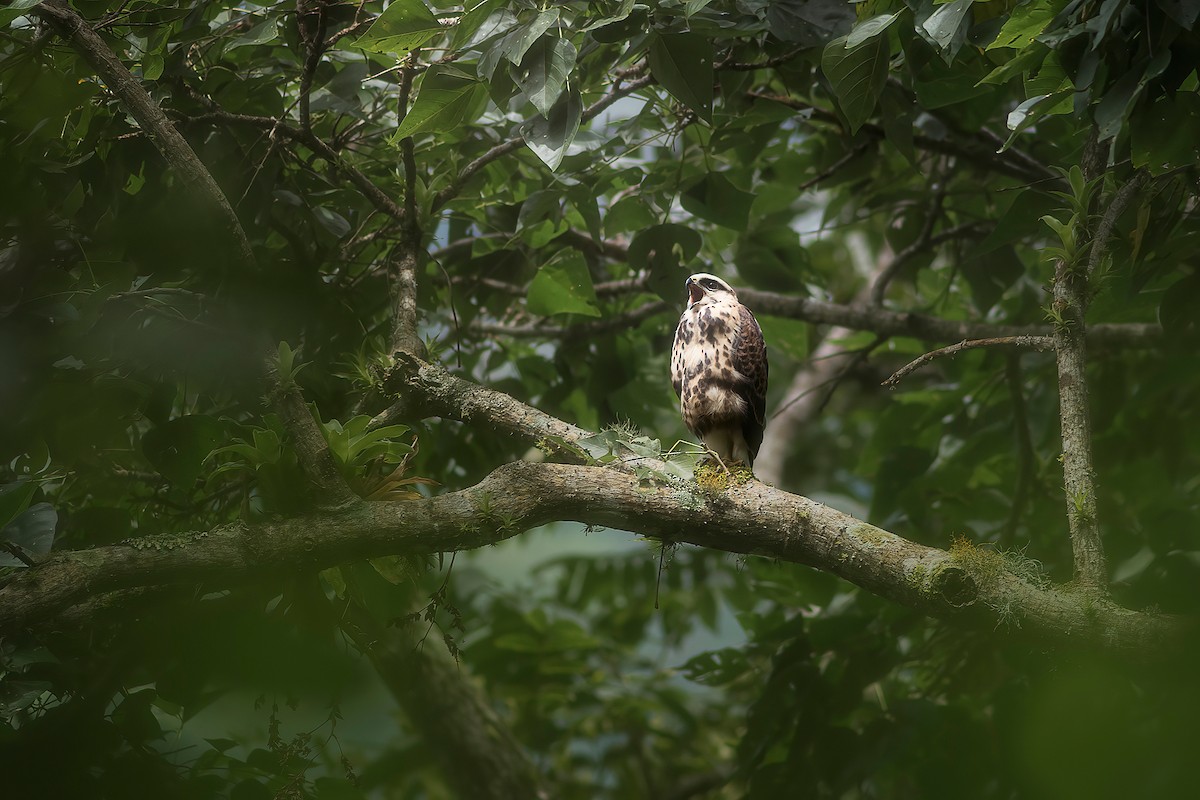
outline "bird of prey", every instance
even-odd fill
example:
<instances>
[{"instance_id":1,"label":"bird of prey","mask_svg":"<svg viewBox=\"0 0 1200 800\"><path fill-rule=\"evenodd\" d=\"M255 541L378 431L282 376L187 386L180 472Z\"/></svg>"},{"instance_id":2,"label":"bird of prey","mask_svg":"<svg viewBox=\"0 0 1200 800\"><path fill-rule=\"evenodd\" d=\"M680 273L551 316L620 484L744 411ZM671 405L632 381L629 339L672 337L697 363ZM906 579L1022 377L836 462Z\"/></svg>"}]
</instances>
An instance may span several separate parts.
<instances>
[{"instance_id":1,"label":"bird of prey","mask_svg":"<svg viewBox=\"0 0 1200 800\"><path fill-rule=\"evenodd\" d=\"M711 274L699 273L687 278L688 304L680 319L672 348L671 374L673 387L680 400L680 408L685 424L726 469L731 462L740 462L751 468L762 442L765 423L765 403L768 375L768 361L761 329L752 313L740 303L734 290L723 280Z\"/></svg>"}]
</instances>

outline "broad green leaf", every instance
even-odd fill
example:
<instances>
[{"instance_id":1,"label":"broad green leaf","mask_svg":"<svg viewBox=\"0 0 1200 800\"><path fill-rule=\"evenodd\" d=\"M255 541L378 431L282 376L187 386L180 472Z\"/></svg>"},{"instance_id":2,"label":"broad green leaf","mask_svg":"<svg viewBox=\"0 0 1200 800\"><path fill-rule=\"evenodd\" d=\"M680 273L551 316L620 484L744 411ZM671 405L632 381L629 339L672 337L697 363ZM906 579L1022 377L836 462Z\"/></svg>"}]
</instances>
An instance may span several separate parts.
<instances>
[{"instance_id":1,"label":"broad green leaf","mask_svg":"<svg viewBox=\"0 0 1200 800\"><path fill-rule=\"evenodd\" d=\"M1156 0L1157 5L1161 8L1164 13L1186 30L1192 31L1198 18L1200 18L1200 0Z\"/></svg>"},{"instance_id":2,"label":"broad green leaf","mask_svg":"<svg viewBox=\"0 0 1200 800\"><path fill-rule=\"evenodd\" d=\"M669 302L677 300L684 295L684 283L690 272L685 266L696 257L703 242L701 235L691 227L674 223L665 223L648 227L636 233L628 249L629 264L637 270L648 270L650 274L648 288Z\"/></svg>"},{"instance_id":3,"label":"broad green leaf","mask_svg":"<svg viewBox=\"0 0 1200 800\"><path fill-rule=\"evenodd\" d=\"M900 15L900 11L889 14L876 16L858 23L847 37L845 47L850 50L855 48L885 31Z\"/></svg>"},{"instance_id":4,"label":"broad green leaf","mask_svg":"<svg viewBox=\"0 0 1200 800\"><path fill-rule=\"evenodd\" d=\"M527 305L530 312L543 316L570 313L596 317L601 316L592 282L582 254L575 249L560 250L548 263L542 266L530 285L527 296Z\"/></svg>"},{"instance_id":5,"label":"broad green leaf","mask_svg":"<svg viewBox=\"0 0 1200 800\"><path fill-rule=\"evenodd\" d=\"M1014 77L1025 75L1044 59L1051 50L1040 42L1022 50L1020 53L994 69L978 81L977 85L987 84L992 85L1002 84Z\"/></svg>"},{"instance_id":6,"label":"broad green leaf","mask_svg":"<svg viewBox=\"0 0 1200 800\"><path fill-rule=\"evenodd\" d=\"M461 47L469 42L498 8L504 4L506 0L482 0L466 10L458 20L453 32L452 45L456 48Z\"/></svg>"},{"instance_id":7,"label":"broad green leaf","mask_svg":"<svg viewBox=\"0 0 1200 800\"><path fill-rule=\"evenodd\" d=\"M620 5L610 14L600 18L590 23L583 28L583 31L588 32L626 19L630 14L633 9L635 0L621 0Z\"/></svg>"},{"instance_id":8,"label":"broad green leaf","mask_svg":"<svg viewBox=\"0 0 1200 800\"><path fill-rule=\"evenodd\" d=\"M986 47L987 51L999 48L1014 48L1023 50L1033 44L1036 36L1040 34L1061 9L1061 3L1056 0L1032 0L1014 8L1012 12L995 39Z\"/></svg>"},{"instance_id":9,"label":"broad green leaf","mask_svg":"<svg viewBox=\"0 0 1200 800\"><path fill-rule=\"evenodd\" d=\"M680 195L680 202L684 209L702 218L735 230L744 230L748 223L751 206L755 198L754 194L740 189L733 184L722 173L713 173L704 176L694 183Z\"/></svg>"},{"instance_id":10,"label":"broad green leaf","mask_svg":"<svg viewBox=\"0 0 1200 800\"><path fill-rule=\"evenodd\" d=\"M7 28L10 22L23 15L25 11L37 5L42 0L14 0L4 8L0 10L0 27Z\"/></svg>"},{"instance_id":11,"label":"broad green leaf","mask_svg":"<svg viewBox=\"0 0 1200 800\"><path fill-rule=\"evenodd\" d=\"M836 93L838 104L846 118L852 132L856 132L874 111L880 94L886 82L889 56L889 46L885 36L877 36L852 49L846 48L846 38L836 39L827 45L822 56L822 69Z\"/></svg>"},{"instance_id":12,"label":"broad green leaf","mask_svg":"<svg viewBox=\"0 0 1200 800\"><path fill-rule=\"evenodd\" d=\"M1143 70L1133 69L1126 73L1110 88L1096 108L1094 116L1097 125L1099 140L1104 141L1117 135L1123 127L1127 118L1148 83L1163 72L1171 60L1171 51L1163 49L1146 66Z\"/></svg>"},{"instance_id":13,"label":"broad green leaf","mask_svg":"<svg viewBox=\"0 0 1200 800\"><path fill-rule=\"evenodd\" d=\"M278 36L278 21L272 17L256 25L233 40L225 48L225 53L241 47L259 45L275 40Z\"/></svg>"},{"instance_id":14,"label":"broad green leaf","mask_svg":"<svg viewBox=\"0 0 1200 800\"><path fill-rule=\"evenodd\" d=\"M355 47L379 53L389 53L402 57L442 33L443 27L422 0L394 0L355 43Z\"/></svg>"},{"instance_id":15,"label":"broad green leaf","mask_svg":"<svg viewBox=\"0 0 1200 800\"><path fill-rule=\"evenodd\" d=\"M551 109L561 95L575 64L576 50L569 40L548 36L540 39L526 54L523 60L513 70L515 80L535 108L544 116L549 116Z\"/></svg>"},{"instance_id":16,"label":"broad green leaf","mask_svg":"<svg viewBox=\"0 0 1200 800\"><path fill-rule=\"evenodd\" d=\"M514 64L520 65L526 53L559 18L559 13L556 8L539 12L538 16L528 24L518 27L506 36L505 57Z\"/></svg>"},{"instance_id":17,"label":"broad green leaf","mask_svg":"<svg viewBox=\"0 0 1200 800\"><path fill-rule=\"evenodd\" d=\"M442 133L455 130L462 124L484 94L484 86L474 82L465 82L454 88L423 88L401 124L391 136L391 141L395 142L418 133Z\"/></svg>"},{"instance_id":18,"label":"broad green leaf","mask_svg":"<svg viewBox=\"0 0 1200 800\"><path fill-rule=\"evenodd\" d=\"M521 133L527 145L551 170L556 170L578 132L582 113L582 107L578 92L572 89L563 93L557 102L546 116L539 115L521 127Z\"/></svg>"},{"instance_id":19,"label":"broad green leaf","mask_svg":"<svg viewBox=\"0 0 1200 800\"><path fill-rule=\"evenodd\" d=\"M833 40L850 32L855 20L854 5L843 0L774 0L766 5L767 22L772 35L784 41L796 43L805 48L822 46Z\"/></svg>"},{"instance_id":20,"label":"broad green leaf","mask_svg":"<svg viewBox=\"0 0 1200 800\"><path fill-rule=\"evenodd\" d=\"M651 71L657 81L678 100L697 114L703 121L712 122L713 84L713 45L708 37L694 33L660 34L651 40L649 51L649 62Z\"/></svg>"},{"instance_id":21,"label":"broad green leaf","mask_svg":"<svg viewBox=\"0 0 1200 800\"><path fill-rule=\"evenodd\" d=\"M952 62L965 41L970 19L968 12L974 0L956 0L937 7L931 15L921 23L920 29L938 50L947 64Z\"/></svg>"},{"instance_id":22,"label":"broad green leaf","mask_svg":"<svg viewBox=\"0 0 1200 800\"><path fill-rule=\"evenodd\" d=\"M1152 174L1157 175L1187 165L1200 163L1200 137L1196 133L1200 128L1200 98L1194 93L1179 92L1172 98L1161 98L1154 104L1133 115L1130 121L1132 161L1135 167L1148 169Z\"/></svg>"}]
</instances>

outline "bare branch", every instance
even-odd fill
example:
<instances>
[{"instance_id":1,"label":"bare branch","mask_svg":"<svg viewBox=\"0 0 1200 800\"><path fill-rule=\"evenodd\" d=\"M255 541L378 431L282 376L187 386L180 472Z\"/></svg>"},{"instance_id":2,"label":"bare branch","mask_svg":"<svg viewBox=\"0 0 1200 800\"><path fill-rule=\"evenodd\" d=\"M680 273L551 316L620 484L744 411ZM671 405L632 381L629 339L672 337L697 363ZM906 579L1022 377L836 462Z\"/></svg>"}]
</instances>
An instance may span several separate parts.
<instances>
[{"instance_id":1,"label":"bare branch","mask_svg":"<svg viewBox=\"0 0 1200 800\"><path fill-rule=\"evenodd\" d=\"M860 143L831 165L797 187L797 192L803 192L830 178L855 159L864 153L869 147L869 143Z\"/></svg>"},{"instance_id":2,"label":"bare branch","mask_svg":"<svg viewBox=\"0 0 1200 800\"><path fill-rule=\"evenodd\" d=\"M57 554L35 568L24 570L0 590L0 633L16 633L92 596L110 591L200 581L220 586L283 570L311 571L353 560L400 553L423 554L478 548L558 519L633 531L655 538L803 564L832 573L892 601L935 616L960 619L993 628L1002 623L1046 640L1086 645L1148 660L1174 647L1190 629L1179 617L1125 610L1104 599L1034 584L1008 570L1001 555L983 548L960 548L953 553L917 544L808 499L753 482L711 498L690 482L648 482L630 470L560 464L515 462L501 467L472 488L417 501L366 502L312 516L225 527L179 536L144 537L127 543Z\"/></svg>"},{"instance_id":3,"label":"bare branch","mask_svg":"<svg viewBox=\"0 0 1200 800\"><path fill-rule=\"evenodd\" d=\"M385 389L398 397L397 402L371 420L368 429L372 430L404 418L442 417L466 422L485 421L490 426L505 432L535 439L556 438L572 442L589 435L588 431L569 424L505 395L454 376L439 365L429 364L407 354L401 354L384 382Z\"/></svg>"},{"instance_id":4,"label":"bare branch","mask_svg":"<svg viewBox=\"0 0 1200 800\"><path fill-rule=\"evenodd\" d=\"M1057 360L1065 497L1077 580L1094 590L1101 590L1107 584L1107 568L1098 526L1091 439L1090 408L1086 375L1086 347L1084 313L1087 280L1084 274L1073 274L1072 265L1061 259L1056 264L1052 303L1063 321L1055 326L1053 337Z\"/></svg>"},{"instance_id":5,"label":"bare branch","mask_svg":"<svg viewBox=\"0 0 1200 800\"><path fill-rule=\"evenodd\" d=\"M738 289L739 298L756 313L801 320L816 324L836 325L850 329L869 331L886 336L906 336L930 341L957 342L967 339L979 339L1012 336L1046 336L1053 332L1049 325L1005 325L959 320L949 320L933 316L838 304L810 298L785 295L748 288ZM1092 326L1088 332L1088 341L1099 347L1157 347L1163 342L1162 327L1151 323L1112 323Z\"/></svg>"},{"instance_id":6,"label":"bare branch","mask_svg":"<svg viewBox=\"0 0 1200 800\"><path fill-rule=\"evenodd\" d=\"M533 763L513 737L510 729L461 665L451 661L439 645L419 647L410 632L402 628L382 626L351 602L339 619L340 626L370 660L410 721L419 727L431 753L442 762L442 772L459 797L492 800L527 798L535 800L549 796Z\"/></svg>"},{"instance_id":7,"label":"bare branch","mask_svg":"<svg viewBox=\"0 0 1200 800\"><path fill-rule=\"evenodd\" d=\"M193 190L197 191L219 210L234 241L239 259L246 266L253 266L255 259L248 238L235 212L222 190L188 143L179 133L168 118L105 42L74 9L61 0L46 0L30 10L46 21L84 57L149 137L165 160Z\"/></svg>"},{"instance_id":8,"label":"bare branch","mask_svg":"<svg viewBox=\"0 0 1200 800\"><path fill-rule=\"evenodd\" d=\"M983 339L967 340L923 354L900 369L883 381L881 385L895 387L899 381L924 365L938 358L952 356L965 350L989 347L1000 347L1033 348L1041 351L1053 347L1053 338L1049 336L1009 336Z\"/></svg>"}]
</instances>

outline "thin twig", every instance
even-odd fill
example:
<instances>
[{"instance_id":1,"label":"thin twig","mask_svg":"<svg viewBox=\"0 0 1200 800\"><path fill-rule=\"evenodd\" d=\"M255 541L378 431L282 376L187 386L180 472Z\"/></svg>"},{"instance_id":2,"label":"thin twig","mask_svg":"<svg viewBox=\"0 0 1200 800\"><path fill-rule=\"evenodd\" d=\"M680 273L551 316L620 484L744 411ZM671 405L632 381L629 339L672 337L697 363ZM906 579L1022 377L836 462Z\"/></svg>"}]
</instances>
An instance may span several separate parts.
<instances>
[{"instance_id":1,"label":"thin twig","mask_svg":"<svg viewBox=\"0 0 1200 800\"><path fill-rule=\"evenodd\" d=\"M4 550L23 563L26 567L36 567L38 562L33 559L25 550L14 542L6 541L0 541L0 549Z\"/></svg>"},{"instance_id":2,"label":"thin twig","mask_svg":"<svg viewBox=\"0 0 1200 800\"><path fill-rule=\"evenodd\" d=\"M740 63L727 60L715 65L714 69L718 71L726 70L731 71L752 71L777 67L789 62L801 54L806 48L798 47L780 56L757 62Z\"/></svg>"},{"instance_id":3,"label":"thin twig","mask_svg":"<svg viewBox=\"0 0 1200 800\"><path fill-rule=\"evenodd\" d=\"M942 175L933 178L933 194L920 231L916 239L894 256L890 264L880 272L870 290L870 304L876 307L882 306L887 288L902 268L916 256L932 248L931 242L934 229L941 214L947 187Z\"/></svg>"},{"instance_id":4,"label":"thin twig","mask_svg":"<svg viewBox=\"0 0 1200 800\"><path fill-rule=\"evenodd\" d=\"M797 192L803 192L833 176L849 163L862 154L868 149L869 143L865 142L857 145L849 152L831 165L797 187Z\"/></svg>"},{"instance_id":5,"label":"thin twig","mask_svg":"<svg viewBox=\"0 0 1200 800\"><path fill-rule=\"evenodd\" d=\"M970 340L966 340L923 354L892 374L880 384L894 388L899 381L926 364L938 358L953 356L965 350L989 347L1004 347L1031 348L1042 351L1053 347L1053 338L1049 336L1020 335Z\"/></svg>"}]
</instances>

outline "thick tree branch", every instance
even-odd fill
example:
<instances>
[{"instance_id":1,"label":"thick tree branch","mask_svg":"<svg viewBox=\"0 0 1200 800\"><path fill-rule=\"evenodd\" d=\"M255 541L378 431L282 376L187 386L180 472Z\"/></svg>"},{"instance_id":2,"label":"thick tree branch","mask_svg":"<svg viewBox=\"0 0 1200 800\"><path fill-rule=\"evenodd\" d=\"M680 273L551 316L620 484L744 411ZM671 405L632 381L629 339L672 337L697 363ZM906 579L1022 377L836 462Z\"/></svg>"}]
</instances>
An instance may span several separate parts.
<instances>
[{"instance_id":1,"label":"thick tree branch","mask_svg":"<svg viewBox=\"0 0 1200 800\"><path fill-rule=\"evenodd\" d=\"M1073 274L1073 266L1061 258L1056 265L1053 292L1053 305L1063 321L1055 326L1053 338L1057 361L1065 497L1077 580L1097 591L1107 585L1107 568L1098 525L1091 441L1090 408L1086 378L1086 347L1084 313L1086 298L1086 276Z\"/></svg>"},{"instance_id":2,"label":"thick tree branch","mask_svg":"<svg viewBox=\"0 0 1200 800\"><path fill-rule=\"evenodd\" d=\"M1057 318L1053 335L1057 359L1065 498L1077 581L1095 590L1100 590L1107 586L1107 567L1099 528L1092 447L1089 392L1086 377L1087 342L1085 316L1089 298L1090 278L1104 259L1115 221L1146 180L1146 174L1139 172L1114 195L1095 230L1091 231L1091 257L1087 264L1062 258L1057 260L1052 290L1052 302ZM1094 153L1101 148L1094 138L1085 155L1100 163Z\"/></svg>"},{"instance_id":3,"label":"thick tree branch","mask_svg":"<svg viewBox=\"0 0 1200 800\"><path fill-rule=\"evenodd\" d=\"M906 336L926 340L952 343L968 339L981 339L998 337L1051 335L1054 329L1045 325L1002 325L962 320L950 320L922 314L907 313L832 303L812 298L785 295L748 288L738 289L739 298L756 313L802 320L812 323L835 325L855 330L870 331L883 336ZM1163 343L1162 327L1152 323L1112 323L1092 326L1087 332L1088 342L1098 347L1154 347Z\"/></svg>"},{"instance_id":4,"label":"thick tree branch","mask_svg":"<svg viewBox=\"0 0 1200 800\"><path fill-rule=\"evenodd\" d=\"M369 425L370 430L407 418L412 419L439 417L484 424L509 433L537 440L546 438L557 439L570 443L590 435L589 431L567 423L504 394L454 376L439 365L426 363L406 354L400 354L394 369L384 380L385 389L398 399L393 405L372 419Z\"/></svg>"},{"instance_id":5,"label":"thick tree branch","mask_svg":"<svg viewBox=\"0 0 1200 800\"><path fill-rule=\"evenodd\" d=\"M252 266L255 260L249 241L236 213L221 189L187 142L178 132L164 113L106 43L75 10L60 0L47 0L31 10L47 22L83 56L149 137L165 160L181 177L185 184L205 197L220 213L235 243L237 255L243 265Z\"/></svg>"},{"instance_id":6,"label":"thick tree branch","mask_svg":"<svg viewBox=\"0 0 1200 800\"><path fill-rule=\"evenodd\" d=\"M536 799L549 797L537 771L498 714L458 664L452 663L439 644L421 648L407 630L382 627L369 615L351 603L341 619L341 627L373 664L405 713L420 730L430 752L442 762L442 772L459 797L485 800Z\"/></svg>"},{"instance_id":7,"label":"thick tree branch","mask_svg":"<svg viewBox=\"0 0 1200 800\"><path fill-rule=\"evenodd\" d=\"M103 592L202 580L220 586L281 571L311 570L387 554L422 554L477 548L559 519L628 530L660 539L803 564L835 574L885 598L935 616L975 618L990 626L1004 625L1054 641L1083 644L1145 658L1164 652L1188 627L1178 618L1126 610L1095 596L1050 588L1009 571L1003 557L992 551L964 546L948 552L917 544L815 502L754 482L712 497L692 483L675 480L653 482L614 468L516 462L499 468L474 487L419 501L361 502L321 514L248 526L233 525L202 532L147 537L119 545L56 554L39 566L22 572L0 591L0 633L15 633Z\"/></svg>"}]
</instances>

